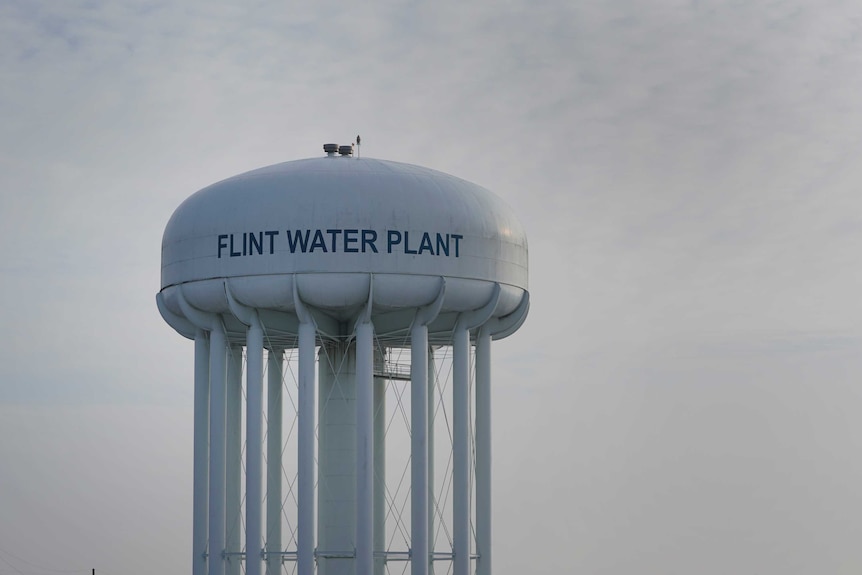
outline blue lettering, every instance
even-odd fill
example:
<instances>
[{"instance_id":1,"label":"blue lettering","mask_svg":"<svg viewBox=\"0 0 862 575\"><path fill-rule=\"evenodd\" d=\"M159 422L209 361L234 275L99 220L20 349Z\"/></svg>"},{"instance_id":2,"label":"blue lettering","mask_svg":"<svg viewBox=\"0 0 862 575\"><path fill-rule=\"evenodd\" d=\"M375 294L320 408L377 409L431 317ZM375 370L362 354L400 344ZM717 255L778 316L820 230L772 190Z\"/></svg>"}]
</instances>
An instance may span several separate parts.
<instances>
[{"instance_id":1,"label":"blue lettering","mask_svg":"<svg viewBox=\"0 0 862 575\"><path fill-rule=\"evenodd\" d=\"M286 231L290 253L295 253L297 245L299 246L301 252L304 253L307 251L309 235L310 230L304 230L305 232L303 237L301 230L295 230L294 235L291 235L290 229Z\"/></svg>"},{"instance_id":2,"label":"blue lettering","mask_svg":"<svg viewBox=\"0 0 862 575\"><path fill-rule=\"evenodd\" d=\"M350 247L350 245L358 243L358 237L359 229L344 229L344 253L358 253L360 248L354 247Z\"/></svg>"},{"instance_id":3,"label":"blue lettering","mask_svg":"<svg viewBox=\"0 0 862 575\"><path fill-rule=\"evenodd\" d=\"M447 258L449 255L449 243L450 239L449 234L445 234L445 242L443 234L438 233L436 234L437 246L436 255L440 256L442 252Z\"/></svg>"},{"instance_id":4,"label":"blue lettering","mask_svg":"<svg viewBox=\"0 0 862 575\"><path fill-rule=\"evenodd\" d=\"M418 252L415 250L410 250L409 247L409 233L408 231L404 231L404 252L407 254L415 254Z\"/></svg>"},{"instance_id":5,"label":"blue lettering","mask_svg":"<svg viewBox=\"0 0 862 575\"><path fill-rule=\"evenodd\" d=\"M331 236L331 250L334 254L337 250L336 239L338 235L342 234L342 230L338 229L329 229L325 231Z\"/></svg>"},{"instance_id":6,"label":"blue lettering","mask_svg":"<svg viewBox=\"0 0 862 575\"><path fill-rule=\"evenodd\" d=\"M387 230L387 253L392 253L392 248L393 246L401 243L401 233L395 230Z\"/></svg>"},{"instance_id":7,"label":"blue lettering","mask_svg":"<svg viewBox=\"0 0 862 575\"><path fill-rule=\"evenodd\" d=\"M263 232L258 232L256 236L254 232L249 234L249 255L253 255L256 248L258 254L262 255L263 251L262 247L263 243Z\"/></svg>"},{"instance_id":8,"label":"blue lettering","mask_svg":"<svg viewBox=\"0 0 862 575\"><path fill-rule=\"evenodd\" d=\"M313 240L308 253L312 253L316 248L320 248L325 253L327 253L327 250L323 236L323 233L319 229L315 231Z\"/></svg>"},{"instance_id":9,"label":"blue lettering","mask_svg":"<svg viewBox=\"0 0 862 575\"><path fill-rule=\"evenodd\" d=\"M377 238L377 232L373 230L367 229L362 229L362 253L366 253L366 247L370 247L370 248L374 253L378 253L375 243Z\"/></svg>"},{"instance_id":10,"label":"blue lettering","mask_svg":"<svg viewBox=\"0 0 862 575\"><path fill-rule=\"evenodd\" d=\"M455 241L455 258L459 257L459 243L460 239L463 239L463 235L453 234L451 236Z\"/></svg>"},{"instance_id":11,"label":"blue lettering","mask_svg":"<svg viewBox=\"0 0 862 575\"><path fill-rule=\"evenodd\" d=\"M280 233L277 231L267 231L263 233L269 238L269 253L270 255L274 253L274 236L278 235Z\"/></svg>"},{"instance_id":12,"label":"blue lettering","mask_svg":"<svg viewBox=\"0 0 862 575\"><path fill-rule=\"evenodd\" d=\"M429 235L426 231L423 235L418 252L421 255L423 251L427 251L433 254L434 252L431 240Z\"/></svg>"},{"instance_id":13,"label":"blue lettering","mask_svg":"<svg viewBox=\"0 0 862 575\"><path fill-rule=\"evenodd\" d=\"M376 230L351 228L343 229L322 229L286 230L289 253L312 253L317 250L327 253L338 253L340 246L343 253L379 253L377 242L379 234ZM412 255L429 254L439 256L460 257L460 242L465 236L458 234L414 231L414 236L421 233L421 239L418 246L411 244L408 230L386 230L386 252L391 254L400 247L401 253ZM217 258L259 255L265 254L268 246L268 255L275 255L275 242L280 233L277 229L268 231L242 232L242 246L236 234L221 234L217 236Z\"/></svg>"}]
</instances>

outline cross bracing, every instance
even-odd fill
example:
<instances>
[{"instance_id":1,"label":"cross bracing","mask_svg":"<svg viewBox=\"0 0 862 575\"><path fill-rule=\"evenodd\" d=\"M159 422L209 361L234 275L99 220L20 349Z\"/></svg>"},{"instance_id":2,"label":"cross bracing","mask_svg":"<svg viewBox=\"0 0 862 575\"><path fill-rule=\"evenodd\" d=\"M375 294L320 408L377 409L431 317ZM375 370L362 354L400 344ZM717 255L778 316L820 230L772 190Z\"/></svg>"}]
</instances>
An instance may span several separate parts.
<instances>
[{"instance_id":1,"label":"cross bracing","mask_svg":"<svg viewBox=\"0 0 862 575\"><path fill-rule=\"evenodd\" d=\"M412 493L410 482L411 399L409 385L411 368L409 347L389 346L377 339L374 377L385 386L385 400L375 407L374 419L381 418L386 455L383 477L375 477L383 483L385 536L383 546L374 549L374 557L382 567L381 573L411 573L410 562L412 547L410 498ZM428 392L430 461L429 496L429 562L435 566L435 574L452 572L454 555L452 517L453 466L452 383L453 356L451 345L434 345L429 348L429 387ZM282 494L277 506L280 517L280 534L266 529L258 554L266 565L278 565L267 573L297 573L297 470L296 463L298 407L297 403L298 381L297 375L298 349L280 350L282 365L278 375L282 414L281 420L280 483ZM333 353L333 344L324 345L320 339L316 347L318 366L323 362L335 377L326 394L318 397L318 414L324 414L333 402L351 400L351 394L343 376L349 357ZM228 372L238 373L241 406L245 408L247 400L245 374L246 356L242 348L232 346L228 360ZM226 522L227 541L238 540L245 529L244 495L240 496ZM227 547L223 553L227 575L234 571L244 574L248 549L247 541L243 540L238 548ZM325 549L315 546L315 565L327 560L338 561L356 557L352 538L345 549ZM475 556L475 526L472 520L475 466L475 437L471 430L470 443L471 556ZM244 494L246 437L241 425L235 423L242 440L237 461L241 471L240 493ZM266 403L262 414L265 424L264 444L269 442L271 407ZM332 493L315 476L316 500ZM265 360L265 378L269 379L273 362ZM315 424L315 444L320 440L320 420ZM277 552L272 550L272 538L281 537ZM264 504L268 506L269 490L263 490ZM269 457L264 449L264 463L269 466ZM317 444L314 463L319 464ZM475 355L471 352L469 361L472 367ZM471 391L475 380L471 375L469 384ZM239 349L239 363L233 358ZM471 408L471 420L476 418Z\"/></svg>"}]
</instances>

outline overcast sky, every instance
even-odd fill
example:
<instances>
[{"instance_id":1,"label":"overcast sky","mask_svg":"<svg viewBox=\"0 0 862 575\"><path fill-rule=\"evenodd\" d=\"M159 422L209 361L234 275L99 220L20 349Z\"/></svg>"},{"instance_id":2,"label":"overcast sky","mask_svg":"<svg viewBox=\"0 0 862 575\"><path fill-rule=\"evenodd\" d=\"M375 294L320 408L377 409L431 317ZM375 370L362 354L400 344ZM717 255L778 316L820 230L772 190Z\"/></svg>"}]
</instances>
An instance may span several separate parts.
<instances>
[{"instance_id":1,"label":"overcast sky","mask_svg":"<svg viewBox=\"0 0 862 575\"><path fill-rule=\"evenodd\" d=\"M0 575L40 574L93 568L105 575L190 572L193 345L164 324L153 301L159 287L161 234L173 210L191 193L225 177L277 162L320 155L323 142L347 143L359 132L364 156L419 164L459 176L493 190L519 213L530 240L531 313L522 330L494 347L494 563L497 574L550 573L685 575L855 573L862 571L862 327L860 255L862 251L862 5L852 0L747 2L677 1L439 2L425 6L398 2L317 2L304 9L273 2L186 1L6 0L0 2L0 410Z\"/></svg>"}]
</instances>

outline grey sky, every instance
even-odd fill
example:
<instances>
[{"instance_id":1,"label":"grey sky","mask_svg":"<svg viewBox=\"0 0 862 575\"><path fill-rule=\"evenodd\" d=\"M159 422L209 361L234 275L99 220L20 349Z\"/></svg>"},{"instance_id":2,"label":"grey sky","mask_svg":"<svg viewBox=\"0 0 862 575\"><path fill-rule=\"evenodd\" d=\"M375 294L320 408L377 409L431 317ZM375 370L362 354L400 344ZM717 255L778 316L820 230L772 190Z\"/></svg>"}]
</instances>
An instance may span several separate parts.
<instances>
[{"instance_id":1,"label":"grey sky","mask_svg":"<svg viewBox=\"0 0 862 575\"><path fill-rule=\"evenodd\" d=\"M862 252L862 108L862 8L856 2L489 2L473 4L319 3L295 9L268 2L6 2L0 3L0 318L5 330L0 369L0 575L94 568L105 575L187 572L190 563L192 346L165 326L155 307L162 231L173 209L189 194L226 176L281 161L319 155L325 141L347 142L360 132L363 155L424 165L463 177L495 191L519 212L530 239L532 309L527 323L515 336L495 346L495 567L498 573L682 574L857 573L862 569L862 424L862 342L858 254Z\"/></svg>"}]
</instances>

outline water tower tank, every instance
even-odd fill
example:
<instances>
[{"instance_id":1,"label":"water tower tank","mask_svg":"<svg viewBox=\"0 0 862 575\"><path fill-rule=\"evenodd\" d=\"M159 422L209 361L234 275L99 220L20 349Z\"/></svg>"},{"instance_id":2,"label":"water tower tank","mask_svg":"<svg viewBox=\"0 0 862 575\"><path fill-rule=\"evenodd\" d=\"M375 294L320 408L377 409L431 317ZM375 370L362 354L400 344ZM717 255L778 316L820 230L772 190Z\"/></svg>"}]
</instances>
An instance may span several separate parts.
<instances>
[{"instance_id":1,"label":"water tower tank","mask_svg":"<svg viewBox=\"0 0 862 575\"><path fill-rule=\"evenodd\" d=\"M351 156L349 147L326 145L326 156L278 164L231 177L193 194L176 209L163 235L161 288L156 301L165 320L182 335L195 340L195 394L193 575L237 575L242 561L248 575L279 574L285 561L295 561L300 574L381 574L389 561L407 560L414 575L426 574L434 561L451 561L455 575L491 572L490 445L490 342L515 332L524 320L529 306L527 239L512 210L488 190L450 175L413 165ZM383 426L377 421L388 380L410 381L410 548L401 555L385 548L386 496ZM429 404L429 358L440 345L452 348L453 537L450 553L436 552L433 545L434 506L429 493L429 442L434 430L434 409ZM295 546L285 545L279 532L281 510L281 457L280 396L273 391L286 349L298 351L297 524ZM228 527L231 515L239 515L242 482L239 438L245 435L245 535ZM392 348L409 348L410 369L399 373L385 360ZM240 432L243 347L245 351L246 433ZM268 375L267 440L263 436L264 351Z\"/></svg>"}]
</instances>

